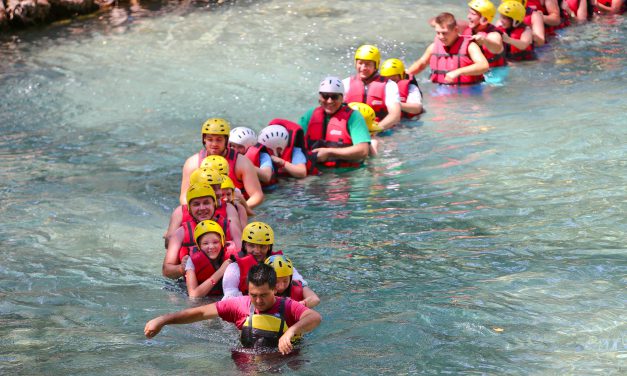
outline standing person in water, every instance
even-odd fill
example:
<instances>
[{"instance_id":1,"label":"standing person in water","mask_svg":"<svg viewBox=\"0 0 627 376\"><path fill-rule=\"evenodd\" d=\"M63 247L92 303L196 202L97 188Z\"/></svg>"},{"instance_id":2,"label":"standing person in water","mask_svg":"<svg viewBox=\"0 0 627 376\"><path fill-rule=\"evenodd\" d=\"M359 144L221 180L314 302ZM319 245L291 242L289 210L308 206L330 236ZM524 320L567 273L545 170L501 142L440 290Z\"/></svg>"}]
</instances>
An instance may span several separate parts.
<instances>
[{"instance_id":1,"label":"standing person in water","mask_svg":"<svg viewBox=\"0 0 627 376\"><path fill-rule=\"evenodd\" d=\"M320 300L316 293L308 286L303 286L302 281L297 281L292 279L294 267L291 260L285 256L281 255L273 255L265 260L265 264L271 265L274 269L277 275L276 294L277 296L288 297L310 308L317 306L320 302Z\"/></svg>"},{"instance_id":2,"label":"standing person in water","mask_svg":"<svg viewBox=\"0 0 627 376\"><path fill-rule=\"evenodd\" d=\"M390 129L400 122L401 116L401 108L398 87L395 82L385 79L379 75L380 55L379 49L375 46L371 45L362 45L356 50L354 59L356 74L343 80L343 84L345 92L344 102L348 103L353 102L360 102L368 104L376 112L378 125L384 130Z\"/></svg>"},{"instance_id":3,"label":"standing person in water","mask_svg":"<svg viewBox=\"0 0 627 376\"><path fill-rule=\"evenodd\" d=\"M623 14L627 9L627 4L626 0L590 0L595 10L601 13L614 14Z\"/></svg>"},{"instance_id":4,"label":"standing person in water","mask_svg":"<svg viewBox=\"0 0 627 376\"><path fill-rule=\"evenodd\" d=\"M456 20L452 14L444 12L438 15L434 20L436 36L434 42L429 45L422 56L407 69L407 73L415 75L423 71L427 66L431 66L431 82L449 85L463 85L478 84L484 81L483 74L489 70L489 64L478 45L470 39L460 36Z\"/></svg>"},{"instance_id":5,"label":"standing person in water","mask_svg":"<svg viewBox=\"0 0 627 376\"><path fill-rule=\"evenodd\" d=\"M463 30L461 34L464 36L470 36L474 42L479 45L491 68L498 67L506 65L503 43L501 35L495 26L491 23L496 13L496 6L489 0L471 0L468 4L468 27Z\"/></svg>"},{"instance_id":6,"label":"standing person in water","mask_svg":"<svg viewBox=\"0 0 627 376\"><path fill-rule=\"evenodd\" d=\"M320 83L318 92L319 96L319 106L311 109L300 118L299 123L305 133L305 147L312 155L312 159L320 165L328 167L359 167L368 155L371 141L369 132L364 119L359 113L353 110L343 103L344 85L338 77L327 77Z\"/></svg>"},{"instance_id":7,"label":"standing person in water","mask_svg":"<svg viewBox=\"0 0 627 376\"><path fill-rule=\"evenodd\" d=\"M199 167L204 158L210 155L220 155L226 158L229 164L229 176L232 180L235 186L241 190L250 208L254 208L262 203L264 199L264 195L254 166L245 156L240 154L235 150L228 147L228 141L230 133L230 125L225 119L217 118L210 118L203 125L201 130L203 149L190 157L186 161L183 168L181 185L180 204L186 204L185 193L190 183L189 178L193 171Z\"/></svg>"},{"instance_id":8,"label":"standing person in water","mask_svg":"<svg viewBox=\"0 0 627 376\"><path fill-rule=\"evenodd\" d=\"M279 297L275 295L277 278L274 269L270 265L260 264L252 267L248 275L248 296L244 296L184 310L174 313L160 316L147 322L144 329L144 334L149 338L156 336L165 325L180 324L186 324L218 317L225 321L233 323L241 330L240 341L243 346L249 348L274 348L283 354L289 354L293 349L293 342L302 335L316 328L321 323L321 317L319 313L300 304L288 298Z\"/></svg>"}]
</instances>

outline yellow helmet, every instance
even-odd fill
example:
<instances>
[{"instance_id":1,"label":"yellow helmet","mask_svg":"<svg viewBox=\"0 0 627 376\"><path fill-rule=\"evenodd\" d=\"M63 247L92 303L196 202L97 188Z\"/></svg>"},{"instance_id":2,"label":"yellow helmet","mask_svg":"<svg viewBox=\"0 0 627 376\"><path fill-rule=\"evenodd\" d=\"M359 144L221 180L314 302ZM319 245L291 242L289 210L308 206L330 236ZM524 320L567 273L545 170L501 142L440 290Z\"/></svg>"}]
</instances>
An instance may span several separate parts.
<instances>
[{"instance_id":1,"label":"yellow helmet","mask_svg":"<svg viewBox=\"0 0 627 376\"><path fill-rule=\"evenodd\" d=\"M208 185L204 184L193 184L188 188L186 196L188 207L189 208L191 201L196 198L205 197L210 197L213 199L214 205L217 204L217 201L215 193L212 187Z\"/></svg>"},{"instance_id":2,"label":"yellow helmet","mask_svg":"<svg viewBox=\"0 0 627 376\"><path fill-rule=\"evenodd\" d=\"M355 55L355 60L359 60L374 61L375 63L375 70L379 70L378 69L380 62L380 53L377 47L373 45L362 45L356 50Z\"/></svg>"},{"instance_id":3,"label":"yellow helmet","mask_svg":"<svg viewBox=\"0 0 627 376\"><path fill-rule=\"evenodd\" d=\"M367 104L359 102L352 102L347 105L352 109L359 112L364 118L369 131L372 127L372 125L375 120L376 115L373 109Z\"/></svg>"},{"instance_id":4,"label":"yellow helmet","mask_svg":"<svg viewBox=\"0 0 627 376\"><path fill-rule=\"evenodd\" d=\"M474 10L480 14L483 17L487 19L488 23L492 21L496 13L496 9L493 3L489 0L471 0L468 4L469 8Z\"/></svg>"},{"instance_id":5,"label":"yellow helmet","mask_svg":"<svg viewBox=\"0 0 627 376\"><path fill-rule=\"evenodd\" d=\"M224 157L217 155L213 155L205 157L201 163L200 168L206 168L218 171L221 175L228 174L229 170L229 165L228 161Z\"/></svg>"},{"instance_id":6,"label":"yellow helmet","mask_svg":"<svg viewBox=\"0 0 627 376\"><path fill-rule=\"evenodd\" d=\"M516 1L520 3L526 8L527 6L527 1L529 0L501 0L501 4L502 3L509 1Z\"/></svg>"},{"instance_id":7,"label":"yellow helmet","mask_svg":"<svg viewBox=\"0 0 627 376\"><path fill-rule=\"evenodd\" d=\"M512 18L515 21L519 23L523 21L526 13L524 6L519 2L512 0L503 2L498 8L498 11L501 15Z\"/></svg>"},{"instance_id":8,"label":"yellow helmet","mask_svg":"<svg viewBox=\"0 0 627 376\"><path fill-rule=\"evenodd\" d=\"M203 235L209 233L217 233L220 237L221 241L221 245L224 246L225 241L225 237L224 232L222 228L219 224L214 221L210 220L204 220L197 224L194 231L194 239L197 246L199 246L198 239Z\"/></svg>"},{"instance_id":9,"label":"yellow helmet","mask_svg":"<svg viewBox=\"0 0 627 376\"><path fill-rule=\"evenodd\" d=\"M215 185L222 184L223 178L220 172L213 169L205 168L197 168L190 176L190 184L204 184Z\"/></svg>"},{"instance_id":10,"label":"yellow helmet","mask_svg":"<svg viewBox=\"0 0 627 376\"><path fill-rule=\"evenodd\" d=\"M231 189L235 190L235 187L233 182L231 178L227 175L222 175L223 179L223 181L221 185L221 189Z\"/></svg>"},{"instance_id":11,"label":"yellow helmet","mask_svg":"<svg viewBox=\"0 0 627 376\"><path fill-rule=\"evenodd\" d=\"M274 235L273 231L271 227L265 223L261 222L252 222L245 227L242 232L242 241L255 244L266 245L270 245L274 244Z\"/></svg>"},{"instance_id":12,"label":"yellow helmet","mask_svg":"<svg viewBox=\"0 0 627 376\"><path fill-rule=\"evenodd\" d=\"M230 132L230 124L227 120L220 118L209 118L202 126L202 134L222 135L229 136Z\"/></svg>"},{"instance_id":13,"label":"yellow helmet","mask_svg":"<svg viewBox=\"0 0 627 376\"><path fill-rule=\"evenodd\" d=\"M293 266L291 260L285 256L281 255L273 255L265 260L265 264L272 266L276 272L277 278L285 277L293 275Z\"/></svg>"},{"instance_id":14,"label":"yellow helmet","mask_svg":"<svg viewBox=\"0 0 627 376\"><path fill-rule=\"evenodd\" d=\"M384 77L389 77L397 75L401 75L401 79L405 79L405 68L403 63L400 59L392 58L386 60L382 63L380 71L380 75Z\"/></svg>"}]
</instances>

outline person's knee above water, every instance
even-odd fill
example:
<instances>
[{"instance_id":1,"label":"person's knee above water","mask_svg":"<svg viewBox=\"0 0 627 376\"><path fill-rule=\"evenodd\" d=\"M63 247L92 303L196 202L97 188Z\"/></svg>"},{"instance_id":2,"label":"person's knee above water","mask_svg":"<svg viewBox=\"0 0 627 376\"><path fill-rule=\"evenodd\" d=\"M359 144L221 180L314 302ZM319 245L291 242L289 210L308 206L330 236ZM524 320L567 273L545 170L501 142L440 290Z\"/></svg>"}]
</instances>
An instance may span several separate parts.
<instances>
[{"instance_id":1,"label":"person's knee above water","mask_svg":"<svg viewBox=\"0 0 627 376\"><path fill-rule=\"evenodd\" d=\"M335 77L327 77L320 83L318 93L319 106L311 109L300 118L299 123L304 132L306 153L311 153L313 163L329 167L359 167L369 154L370 135L364 119L359 113L349 108L343 101L344 87L342 81Z\"/></svg>"},{"instance_id":2,"label":"person's knee above water","mask_svg":"<svg viewBox=\"0 0 627 376\"><path fill-rule=\"evenodd\" d=\"M307 176L308 170L308 159L304 151L304 134L302 128L297 124L288 120L282 119L274 119L259 133L258 142L264 145L272 155L270 155L279 176L289 176L299 178L303 178Z\"/></svg>"},{"instance_id":3,"label":"person's knee above water","mask_svg":"<svg viewBox=\"0 0 627 376\"><path fill-rule=\"evenodd\" d=\"M149 338L156 336L165 325L190 323L219 317L223 320L234 323L241 331L240 340L243 346L248 348L267 347L275 348L283 354L289 354L293 349L293 342L307 332L311 331L321 323L321 315L313 310L308 308L293 300L275 296L276 280L276 274L273 268L263 263L252 267L248 275L248 295L160 316L147 322L144 329L144 334Z\"/></svg>"},{"instance_id":4,"label":"person's knee above water","mask_svg":"<svg viewBox=\"0 0 627 376\"><path fill-rule=\"evenodd\" d=\"M195 247L190 249L188 258L185 265L185 278L188 294L190 298L196 298L203 297L207 295L222 295L222 277L228 265L232 262L229 258L235 251L235 247L226 248L225 237L222 227L214 221L208 220L199 222L194 231Z\"/></svg>"},{"instance_id":5,"label":"person's knee above water","mask_svg":"<svg viewBox=\"0 0 627 376\"><path fill-rule=\"evenodd\" d=\"M276 294L277 296L288 297L310 308L317 306L321 302L319 298L311 288L307 286L303 286L302 281L297 281L292 279L294 267L291 260L283 255L272 255L265 260L265 263L273 267L277 275Z\"/></svg>"},{"instance_id":6,"label":"person's knee above water","mask_svg":"<svg viewBox=\"0 0 627 376\"><path fill-rule=\"evenodd\" d=\"M363 45L356 50L354 60L355 64L356 74L343 80L345 92L344 100L346 103L355 102L362 102L367 104L373 108L377 115L377 120L383 129L389 129L396 125L401 119L401 110L400 99L396 83L379 76L380 57L380 53L377 47L372 45Z\"/></svg>"},{"instance_id":7,"label":"person's knee above water","mask_svg":"<svg viewBox=\"0 0 627 376\"><path fill-rule=\"evenodd\" d=\"M469 36L479 45L491 68L498 67L506 65L503 43L501 36L496 27L491 23L496 13L496 6L489 0L471 0L468 4L468 27L461 32L462 35Z\"/></svg>"},{"instance_id":8,"label":"person's knee above water","mask_svg":"<svg viewBox=\"0 0 627 376\"><path fill-rule=\"evenodd\" d=\"M535 59L533 44L533 37L531 29L522 22L525 14L525 10L523 5L516 1L511 0L501 3L498 9L500 15L501 29L503 33L503 39L505 43L507 59L514 61L531 60Z\"/></svg>"},{"instance_id":9,"label":"person's knee above water","mask_svg":"<svg viewBox=\"0 0 627 376\"><path fill-rule=\"evenodd\" d=\"M181 278L185 273L185 263L189 255L189 249L195 245L193 234L196 224L204 220L212 220L214 216L217 205L217 199L213 189L210 185L194 184L188 188L186 195L187 201L187 210L191 218L191 220L185 222L173 232L169 238L165 257L162 266L162 274L166 277L173 279Z\"/></svg>"},{"instance_id":10,"label":"person's knee above water","mask_svg":"<svg viewBox=\"0 0 627 376\"><path fill-rule=\"evenodd\" d=\"M190 183L189 178L193 171L199 167L206 156L213 155L223 156L229 162L229 176L233 181L236 187L240 189L247 200L249 207L253 208L263 202L264 197L258 177L254 166L247 158L228 146L230 131L230 124L225 119L215 118L209 118L202 126L201 130L203 149L186 160L183 169L181 184L180 203L185 204L185 192Z\"/></svg>"},{"instance_id":11,"label":"person's knee above water","mask_svg":"<svg viewBox=\"0 0 627 376\"><path fill-rule=\"evenodd\" d=\"M400 59L393 58L385 60L381 66L381 76L382 76L397 83L401 105L402 115L403 118L413 118L422 113L424 109L422 103L422 94L418 84L414 76L407 75L405 71L405 67L403 63Z\"/></svg>"},{"instance_id":12,"label":"person's knee above water","mask_svg":"<svg viewBox=\"0 0 627 376\"><path fill-rule=\"evenodd\" d=\"M416 75L424 70L428 65L431 69L431 82L450 85L460 85L477 84L483 82L483 74L488 71L489 65L479 46L471 39L460 36L455 18L452 14L444 12L435 17L435 28L436 36L433 43L429 45L421 57L417 60L407 69L407 73Z\"/></svg>"},{"instance_id":13,"label":"person's knee above water","mask_svg":"<svg viewBox=\"0 0 627 376\"><path fill-rule=\"evenodd\" d=\"M275 243L274 232L272 228L267 224L262 222L250 222L242 232L242 249L236 256L237 263L230 264L226 271L223 282L224 299L245 294L247 290L246 276L248 272L253 266L264 262L267 257L283 253L280 251L273 252L273 247ZM303 285L307 286L306 282L298 272L294 271L294 280L302 281Z\"/></svg>"},{"instance_id":14,"label":"person's knee above water","mask_svg":"<svg viewBox=\"0 0 627 376\"><path fill-rule=\"evenodd\" d=\"M254 130L247 127L237 127L232 129L231 129L229 137L229 147L235 150L241 154L245 154L249 147L254 146L257 142L257 136Z\"/></svg>"}]
</instances>

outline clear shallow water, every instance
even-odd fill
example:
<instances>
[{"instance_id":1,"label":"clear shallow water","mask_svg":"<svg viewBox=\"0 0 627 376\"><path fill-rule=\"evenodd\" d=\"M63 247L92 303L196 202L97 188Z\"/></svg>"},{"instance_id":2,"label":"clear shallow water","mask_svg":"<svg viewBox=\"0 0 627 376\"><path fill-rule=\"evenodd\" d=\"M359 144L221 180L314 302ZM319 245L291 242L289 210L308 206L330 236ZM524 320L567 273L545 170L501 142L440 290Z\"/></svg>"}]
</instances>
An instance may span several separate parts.
<instances>
[{"instance_id":1,"label":"clear shallow water","mask_svg":"<svg viewBox=\"0 0 627 376\"><path fill-rule=\"evenodd\" d=\"M322 298L323 325L308 337L299 355L291 358L257 360L245 370L302 374L624 374L626 366L625 326L626 220L625 21L618 17L567 30L540 54L540 61L512 67L503 85L452 95L424 82L426 115L385 137L381 155L361 170L286 183L261 207L259 218L273 224L281 247L289 254ZM367 20L378 7L376 2L309 2L265 1L222 6L168 4L114 12L1 39L0 102L0 250L0 371L21 374L241 374L229 351L237 342L234 328L219 322L170 327L152 342L143 339L142 326L150 317L192 305L172 283L160 277L162 234L177 196L182 161L200 147L198 129L204 118L217 115L258 130L273 117L296 119L315 102L315 86L325 74L349 75L353 49L365 42L377 42L385 57L398 56L408 62L418 57L433 35L425 20L445 8L464 16L463 2L386 2L380 27Z\"/></svg>"}]
</instances>

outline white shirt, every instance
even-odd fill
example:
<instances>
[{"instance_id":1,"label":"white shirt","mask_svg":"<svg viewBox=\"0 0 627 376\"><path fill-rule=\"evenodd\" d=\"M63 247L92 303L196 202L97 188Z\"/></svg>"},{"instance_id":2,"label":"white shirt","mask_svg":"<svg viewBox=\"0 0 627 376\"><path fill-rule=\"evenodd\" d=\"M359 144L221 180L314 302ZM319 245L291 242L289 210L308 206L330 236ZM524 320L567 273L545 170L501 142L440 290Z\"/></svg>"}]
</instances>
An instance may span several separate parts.
<instances>
[{"instance_id":1,"label":"white shirt","mask_svg":"<svg viewBox=\"0 0 627 376\"><path fill-rule=\"evenodd\" d=\"M408 96L406 102L407 103L415 103L422 104L422 96L418 87L414 84L410 84L408 90Z\"/></svg>"},{"instance_id":2,"label":"white shirt","mask_svg":"<svg viewBox=\"0 0 627 376\"><path fill-rule=\"evenodd\" d=\"M392 80L387 80L385 88L385 97L386 97L385 101L386 107L390 107L397 103L400 103L400 97L398 89L398 85ZM350 81L351 77L347 77L342 81L345 89L344 95L348 94L350 87Z\"/></svg>"}]
</instances>

